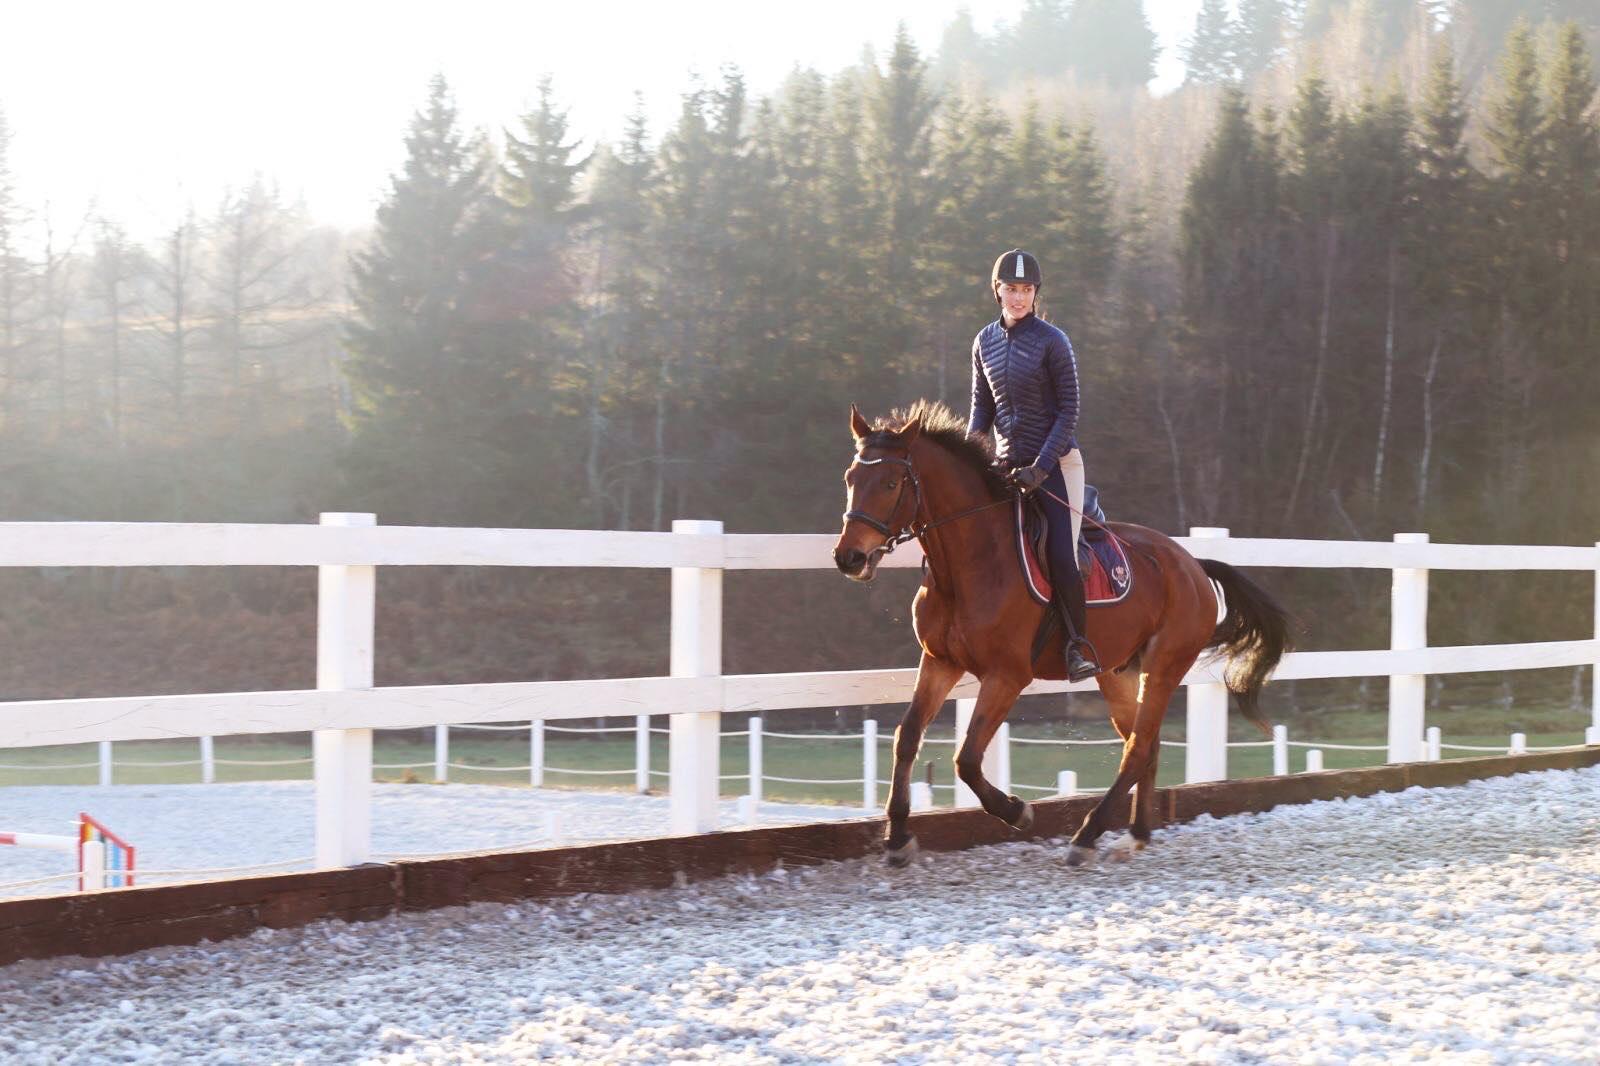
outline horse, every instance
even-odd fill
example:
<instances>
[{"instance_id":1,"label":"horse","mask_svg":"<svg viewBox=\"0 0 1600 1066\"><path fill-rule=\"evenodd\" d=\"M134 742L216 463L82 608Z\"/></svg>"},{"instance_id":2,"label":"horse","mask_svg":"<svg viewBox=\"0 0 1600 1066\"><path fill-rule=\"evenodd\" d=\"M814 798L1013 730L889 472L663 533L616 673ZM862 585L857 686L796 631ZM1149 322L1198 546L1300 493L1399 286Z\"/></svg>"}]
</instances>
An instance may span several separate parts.
<instances>
[{"instance_id":1,"label":"horse","mask_svg":"<svg viewBox=\"0 0 1600 1066\"><path fill-rule=\"evenodd\" d=\"M922 650L913 695L895 735L893 777L887 807L885 858L891 866L905 866L918 852L908 827L911 775L926 729L964 672L981 684L971 722L955 759L956 772L990 814L1022 833L1034 822L1031 805L994 787L981 773L982 755L1024 688L1035 679L1065 679L1062 634L1054 634L1035 658L1033 645L1046 611L1028 592L1014 545L1013 489L997 467L987 439L968 435L963 421L942 404L921 401L870 426L853 404L849 416L856 454L845 474L847 505L833 558L843 575L869 583L883 554L914 538L925 552L924 579L913 601L913 627ZM1134 793L1129 841L1111 853L1119 860L1149 846L1161 726L1171 697L1202 652L1226 656L1225 682L1247 720L1270 732L1259 708L1260 689L1291 643L1289 616L1273 597L1230 564L1196 558L1169 537L1143 526L1118 522L1106 526L1123 544L1133 571L1132 590L1122 601L1090 608L1086 629L1104 670L1096 677L1123 745L1115 780L1070 840L1065 862L1074 867L1092 863L1115 806ZM1227 610L1220 622L1213 582L1221 589Z\"/></svg>"}]
</instances>

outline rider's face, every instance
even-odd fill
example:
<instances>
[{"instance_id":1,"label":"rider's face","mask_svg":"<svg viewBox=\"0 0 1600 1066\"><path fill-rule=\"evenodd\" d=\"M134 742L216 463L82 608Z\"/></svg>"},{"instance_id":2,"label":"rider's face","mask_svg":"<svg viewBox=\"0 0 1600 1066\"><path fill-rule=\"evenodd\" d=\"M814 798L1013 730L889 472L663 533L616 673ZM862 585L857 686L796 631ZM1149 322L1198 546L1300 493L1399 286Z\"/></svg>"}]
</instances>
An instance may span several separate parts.
<instances>
[{"instance_id":1,"label":"rider's face","mask_svg":"<svg viewBox=\"0 0 1600 1066\"><path fill-rule=\"evenodd\" d=\"M1000 282L997 291L1005 316L1013 321L1023 318L1032 311L1037 288L1032 284L1020 283Z\"/></svg>"}]
</instances>

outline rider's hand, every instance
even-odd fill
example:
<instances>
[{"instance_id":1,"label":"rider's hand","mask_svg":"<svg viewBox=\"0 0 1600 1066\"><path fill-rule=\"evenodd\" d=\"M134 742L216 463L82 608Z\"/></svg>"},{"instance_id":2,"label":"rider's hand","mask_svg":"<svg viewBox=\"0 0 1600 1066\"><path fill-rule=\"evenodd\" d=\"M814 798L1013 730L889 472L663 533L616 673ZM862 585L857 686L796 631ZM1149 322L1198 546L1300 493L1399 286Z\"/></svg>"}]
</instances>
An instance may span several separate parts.
<instances>
[{"instance_id":1,"label":"rider's hand","mask_svg":"<svg viewBox=\"0 0 1600 1066\"><path fill-rule=\"evenodd\" d=\"M1036 466L1031 465L1013 471L1010 480L1021 489L1024 493L1032 491L1040 487L1046 479L1047 473Z\"/></svg>"}]
</instances>

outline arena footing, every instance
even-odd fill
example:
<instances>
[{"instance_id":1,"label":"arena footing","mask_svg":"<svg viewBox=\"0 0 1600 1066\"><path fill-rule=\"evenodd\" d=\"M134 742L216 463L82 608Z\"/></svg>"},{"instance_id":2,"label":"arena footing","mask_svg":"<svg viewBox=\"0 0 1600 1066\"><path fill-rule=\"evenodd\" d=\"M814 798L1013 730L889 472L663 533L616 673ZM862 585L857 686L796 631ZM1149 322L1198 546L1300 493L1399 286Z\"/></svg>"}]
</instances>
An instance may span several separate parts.
<instances>
[{"instance_id":1,"label":"arena footing","mask_svg":"<svg viewBox=\"0 0 1600 1066\"><path fill-rule=\"evenodd\" d=\"M484 852L438 859L367 864L360 867L0 901L0 965L31 958L110 955L245 936L260 928L283 929L325 919L368 921L400 913L480 902L553 899L583 893L615 893L666 888L706 879L873 856L881 850L882 817L515 852ZM1158 790L1157 808L1166 824L1268 810L1276 806L1401 791L1414 786L1439 787L1530 771L1581 768L1600 764L1600 745L1549 752L1327 771L1179 786ZM1021 839L1062 837L1075 829L1099 796L1090 794L1034 802L1035 822L1027 834L1018 834L978 809L913 814L912 826L924 851L948 851Z\"/></svg>"}]
</instances>

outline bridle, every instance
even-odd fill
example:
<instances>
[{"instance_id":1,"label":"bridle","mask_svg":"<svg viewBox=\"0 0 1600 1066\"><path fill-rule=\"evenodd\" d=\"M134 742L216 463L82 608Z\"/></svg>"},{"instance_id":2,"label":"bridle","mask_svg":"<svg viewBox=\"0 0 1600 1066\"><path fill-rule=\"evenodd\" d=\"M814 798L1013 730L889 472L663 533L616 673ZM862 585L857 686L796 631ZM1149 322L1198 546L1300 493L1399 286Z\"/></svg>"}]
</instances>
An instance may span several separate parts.
<instances>
[{"instance_id":1,"label":"bridle","mask_svg":"<svg viewBox=\"0 0 1600 1066\"><path fill-rule=\"evenodd\" d=\"M859 521L883 535L887 541L868 554L873 558L892 553L896 547L914 539L921 542L924 535L940 526L988 509L1010 502L1010 497L992 501L943 517L921 522L916 521L924 509L924 500L919 478L909 458L893 456L865 459L858 454L854 463L864 466L892 463L904 466L906 475L886 522L882 521L862 511L852 509L841 516L845 522ZM906 481L913 487L914 503L910 520L897 531L891 528L890 524L899 512L904 499Z\"/></svg>"}]
</instances>

